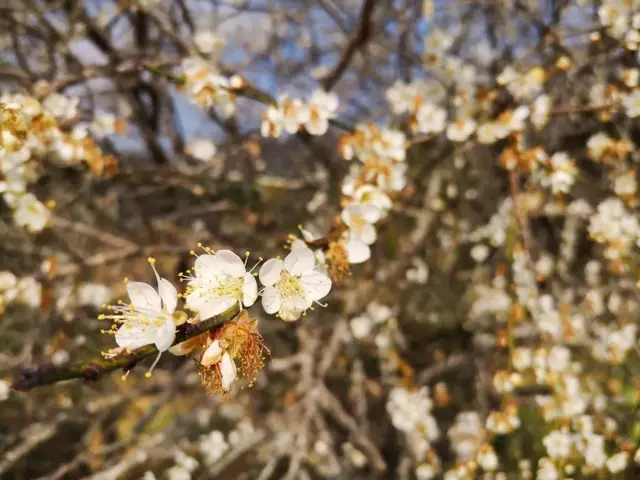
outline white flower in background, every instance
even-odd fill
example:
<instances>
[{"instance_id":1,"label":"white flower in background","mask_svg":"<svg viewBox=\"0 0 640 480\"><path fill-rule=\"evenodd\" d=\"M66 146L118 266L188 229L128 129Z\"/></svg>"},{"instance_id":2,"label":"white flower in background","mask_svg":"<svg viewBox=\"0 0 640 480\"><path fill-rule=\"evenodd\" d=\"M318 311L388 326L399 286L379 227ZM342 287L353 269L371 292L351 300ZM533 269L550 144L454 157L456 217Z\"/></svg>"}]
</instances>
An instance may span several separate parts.
<instances>
[{"instance_id":1,"label":"white flower in background","mask_svg":"<svg viewBox=\"0 0 640 480\"><path fill-rule=\"evenodd\" d=\"M546 449L548 456L554 459L563 459L568 458L571 450L572 440L570 433L564 430L555 430L545 436L542 441Z\"/></svg>"},{"instance_id":2,"label":"white flower in background","mask_svg":"<svg viewBox=\"0 0 640 480\"><path fill-rule=\"evenodd\" d=\"M185 77L185 89L190 99L202 108L210 108L215 106L219 108L225 117L228 117L235 112L235 103L233 93L229 91L230 84L229 80L225 77L214 67L201 58L196 56L184 59L181 64Z\"/></svg>"},{"instance_id":3,"label":"white flower in background","mask_svg":"<svg viewBox=\"0 0 640 480\"><path fill-rule=\"evenodd\" d=\"M585 437L587 442L586 447L582 453L587 464L595 468L600 469L605 466L608 457L605 450L605 440L603 436L598 434L588 433Z\"/></svg>"},{"instance_id":4,"label":"white flower in background","mask_svg":"<svg viewBox=\"0 0 640 480\"><path fill-rule=\"evenodd\" d=\"M429 276L429 269L427 264L421 257L414 256L411 260L412 268L407 269L405 277L408 281L420 284L426 284L428 280Z\"/></svg>"},{"instance_id":5,"label":"white flower in background","mask_svg":"<svg viewBox=\"0 0 640 480\"><path fill-rule=\"evenodd\" d=\"M8 381L4 380L0 380L0 402L4 401L8 399L10 395L10 385Z\"/></svg>"},{"instance_id":6,"label":"white flower in background","mask_svg":"<svg viewBox=\"0 0 640 480\"><path fill-rule=\"evenodd\" d=\"M380 188L373 185L366 184L357 188L351 195L354 202L355 203L363 205L371 205L381 210L381 216L385 214L392 206L392 202L388 195Z\"/></svg>"},{"instance_id":7,"label":"white flower in background","mask_svg":"<svg viewBox=\"0 0 640 480\"><path fill-rule=\"evenodd\" d=\"M309 248L296 248L290 252L284 260L276 258L267 260L260 269L259 274L260 281L265 287L262 293L262 305L266 312L270 314L277 313L282 320L289 321L295 321L310 307L329 293L332 283L328 276L316 271L315 255Z\"/></svg>"},{"instance_id":8,"label":"white flower in background","mask_svg":"<svg viewBox=\"0 0 640 480\"><path fill-rule=\"evenodd\" d=\"M214 340L204 353L201 360L201 364L206 367L214 365L218 363L220 364L221 381L222 387L227 392L237 377L237 368L235 363L227 351L222 349L219 340Z\"/></svg>"},{"instance_id":9,"label":"white flower in background","mask_svg":"<svg viewBox=\"0 0 640 480\"><path fill-rule=\"evenodd\" d=\"M634 203L638 186L636 178L636 173L635 169L630 169L616 176L614 180L614 190L617 195Z\"/></svg>"},{"instance_id":10,"label":"white flower in background","mask_svg":"<svg viewBox=\"0 0 640 480\"><path fill-rule=\"evenodd\" d=\"M218 461L229 449L229 445L226 441L223 433L217 430L215 430L206 435L201 435L198 445L200 452L204 457L207 464L210 465Z\"/></svg>"},{"instance_id":11,"label":"white flower in background","mask_svg":"<svg viewBox=\"0 0 640 480\"><path fill-rule=\"evenodd\" d=\"M80 100L78 97L68 97L60 93L54 92L47 97L43 102L44 109L58 121L63 122L70 120L77 116L78 112L77 108Z\"/></svg>"},{"instance_id":12,"label":"white flower in background","mask_svg":"<svg viewBox=\"0 0 640 480\"><path fill-rule=\"evenodd\" d=\"M621 452L616 454L609 458L606 462L606 466L609 471L614 474L617 473L622 472L627 466L629 458L629 452Z\"/></svg>"},{"instance_id":13,"label":"white flower in background","mask_svg":"<svg viewBox=\"0 0 640 480\"><path fill-rule=\"evenodd\" d=\"M391 390L386 406L387 411L395 428L409 435L418 433L426 442L433 442L439 438L440 432L437 423L431 413L433 403L429 395L429 391L427 387L423 387L419 390L415 391L411 391L401 387L396 387Z\"/></svg>"},{"instance_id":14,"label":"white flower in background","mask_svg":"<svg viewBox=\"0 0 640 480\"><path fill-rule=\"evenodd\" d=\"M416 102L416 97L417 93L414 83L407 84L399 80L397 80L393 85L386 90L385 96L393 113L397 115L412 111Z\"/></svg>"},{"instance_id":15,"label":"white flower in background","mask_svg":"<svg viewBox=\"0 0 640 480\"><path fill-rule=\"evenodd\" d=\"M476 132L478 142L484 144L491 144L496 142L508 136L510 132L509 128L505 125L500 123L494 122L490 122L479 125Z\"/></svg>"},{"instance_id":16,"label":"white flower in background","mask_svg":"<svg viewBox=\"0 0 640 480\"><path fill-rule=\"evenodd\" d=\"M330 119L335 118L339 103L338 96L334 93L330 93L320 90L316 90L312 95L308 105L308 119L304 126L306 131L312 135L324 135L328 129Z\"/></svg>"},{"instance_id":17,"label":"white flower in background","mask_svg":"<svg viewBox=\"0 0 640 480\"><path fill-rule=\"evenodd\" d=\"M95 115L94 119L91 124L91 132L98 137L102 137L112 135L116 133L117 129L117 119L115 115L109 112L98 111Z\"/></svg>"},{"instance_id":18,"label":"white flower in background","mask_svg":"<svg viewBox=\"0 0 640 480\"><path fill-rule=\"evenodd\" d=\"M209 55L213 53L219 53L224 46L224 41L219 37L214 34L209 30L198 30L194 35L193 39L196 46L199 51L206 55Z\"/></svg>"},{"instance_id":19,"label":"white flower in background","mask_svg":"<svg viewBox=\"0 0 640 480\"><path fill-rule=\"evenodd\" d=\"M549 95L544 94L539 96L538 96L532 105L531 112L531 121L535 128L539 130L543 128L548 122L550 116L551 104L551 99Z\"/></svg>"},{"instance_id":20,"label":"white flower in background","mask_svg":"<svg viewBox=\"0 0 640 480\"><path fill-rule=\"evenodd\" d=\"M458 120L451 124L447 126L446 134L448 139L455 142L464 142L475 132L477 125L476 121L471 118L464 118Z\"/></svg>"},{"instance_id":21,"label":"white flower in background","mask_svg":"<svg viewBox=\"0 0 640 480\"><path fill-rule=\"evenodd\" d=\"M188 141L185 150L186 153L203 162L208 162L213 159L217 151L216 146L212 140L205 138L196 138Z\"/></svg>"},{"instance_id":22,"label":"white flower in background","mask_svg":"<svg viewBox=\"0 0 640 480\"><path fill-rule=\"evenodd\" d=\"M371 319L368 315L360 315L355 317L350 320L350 328L354 337L357 339L361 339L367 337L371 332L373 328L373 323Z\"/></svg>"},{"instance_id":23,"label":"white flower in background","mask_svg":"<svg viewBox=\"0 0 640 480\"><path fill-rule=\"evenodd\" d=\"M284 118L282 111L277 106L269 105L263 116L261 124L261 135L264 137L272 137L276 138L280 136L283 130Z\"/></svg>"},{"instance_id":24,"label":"white flower in background","mask_svg":"<svg viewBox=\"0 0 640 480\"><path fill-rule=\"evenodd\" d=\"M198 313L198 319L203 320L219 314L236 305L248 307L255 303L258 293L257 283L252 273L246 271L246 266L239 256L228 250L221 250L214 253L209 253L198 256L193 269L193 276L187 277L189 281L186 291L186 307Z\"/></svg>"},{"instance_id":25,"label":"white flower in background","mask_svg":"<svg viewBox=\"0 0 640 480\"><path fill-rule=\"evenodd\" d=\"M422 103L418 108L415 117L414 131L425 134L434 133L441 133L446 127L446 120L447 114L445 109L431 103Z\"/></svg>"},{"instance_id":26,"label":"white flower in background","mask_svg":"<svg viewBox=\"0 0 640 480\"><path fill-rule=\"evenodd\" d=\"M606 244L605 256L609 259L615 259L619 258L621 254L628 252L640 235L640 225L637 218L628 212L622 200L618 198L608 198L598 205L596 214L591 216L588 230L590 235L596 242Z\"/></svg>"},{"instance_id":27,"label":"white flower in background","mask_svg":"<svg viewBox=\"0 0 640 480\"><path fill-rule=\"evenodd\" d=\"M284 130L288 133L292 134L297 132L301 126L307 123L310 119L310 113L308 108L303 101L297 98L292 99L288 95L284 94L278 98L278 108L282 113L282 125Z\"/></svg>"},{"instance_id":28,"label":"white flower in background","mask_svg":"<svg viewBox=\"0 0 640 480\"><path fill-rule=\"evenodd\" d=\"M246 420L242 420L236 425L234 429L230 431L228 437L230 445L237 447L247 444L255 438L256 430L251 421Z\"/></svg>"},{"instance_id":29,"label":"white flower in background","mask_svg":"<svg viewBox=\"0 0 640 480\"><path fill-rule=\"evenodd\" d=\"M19 279L16 286L16 294L15 299L20 302L34 309L40 308L42 301L42 285L32 276L27 276Z\"/></svg>"},{"instance_id":30,"label":"white flower in background","mask_svg":"<svg viewBox=\"0 0 640 480\"><path fill-rule=\"evenodd\" d=\"M640 89L633 89L635 90L623 98L623 104L625 108L626 114L628 117L633 118L640 116Z\"/></svg>"},{"instance_id":31,"label":"white flower in background","mask_svg":"<svg viewBox=\"0 0 640 480\"><path fill-rule=\"evenodd\" d=\"M362 243L369 245L373 244L377 237L375 228L373 224L379 220L381 215L381 210L373 205L351 204L344 208L341 214L341 218L345 225L349 228L348 235L350 241Z\"/></svg>"},{"instance_id":32,"label":"white flower in background","mask_svg":"<svg viewBox=\"0 0 640 480\"><path fill-rule=\"evenodd\" d=\"M77 292L78 305L90 306L98 308L108 302L112 297L111 289L106 285L95 283L85 283L80 285Z\"/></svg>"},{"instance_id":33,"label":"white flower in background","mask_svg":"<svg viewBox=\"0 0 640 480\"><path fill-rule=\"evenodd\" d=\"M425 53L428 55L440 56L453 45L454 37L448 33L440 29L433 29L429 35L425 37L424 46Z\"/></svg>"},{"instance_id":34,"label":"white flower in background","mask_svg":"<svg viewBox=\"0 0 640 480\"><path fill-rule=\"evenodd\" d=\"M571 187L574 183L578 173L574 160L569 157L567 153L563 152L557 152L547 160L548 173L544 173L539 183L544 187L550 187L553 194L564 193L568 193Z\"/></svg>"},{"instance_id":35,"label":"white flower in background","mask_svg":"<svg viewBox=\"0 0 640 480\"><path fill-rule=\"evenodd\" d=\"M457 414L454 424L448 429L447 434L452 447L455 452L457 461L461 463L466 462L473 459L476 455L485 435L484 425L477 412L468 411L464 411Z\"/></svg>"},{"instance_id":36,"label":"white flower in background","mask_svg":"<svg viewBox=\"0 0 640 480\"><path fill-rule=\"evenodd\" d=\"M98 317L113 320L121 325L115 333L115 340L119 347L133 350L146 345L153 344L160 351L149 372L155 367L162 353L170 348L175 339L176 326L173 317L178 301L178 294L176 288L167 280L159 276L154 266L155 260L149 259L157 280L158 290L143 282L127 282L127 290L131 303L130 305L117 305L108 307L113 313Z\"/></svg>"},{"instance_id":37,"label":"white flower in background","mask_svg":"<svg viewBox=\"0 0 640 480\"><path fill-rule=\"evenodd\" d=\"M17 278L12 272L8 271L0 271L0 295L5 298L10 297L8 301L12 300L17 296L18 292L16 288L17 284Z\"/></svg>"},{"instance_id":38,"label":"white flower in background","mask_svg":"<svg viewBox=\"0 0 640 480\"><path fill-rule=\"evenodd\" d=\"M477 461L481 468L487 472L495 471L499 465L499 460L495 451L491 445L487 444L480 445L480 448L477 457Z\"/></svg>"},{"instance_id":39,"label":"white flower in background","mask_svg":"<svg viewBox=\"0 0 640 480\"><path fill-rule=\"evenodd\" d=\"M32 233L36 233L42 231L50 220L51 214L50 210L31 193L27 193L18 197L13 215L16 225L20 227L25 228Z\"/></svg>"}]
</instances>

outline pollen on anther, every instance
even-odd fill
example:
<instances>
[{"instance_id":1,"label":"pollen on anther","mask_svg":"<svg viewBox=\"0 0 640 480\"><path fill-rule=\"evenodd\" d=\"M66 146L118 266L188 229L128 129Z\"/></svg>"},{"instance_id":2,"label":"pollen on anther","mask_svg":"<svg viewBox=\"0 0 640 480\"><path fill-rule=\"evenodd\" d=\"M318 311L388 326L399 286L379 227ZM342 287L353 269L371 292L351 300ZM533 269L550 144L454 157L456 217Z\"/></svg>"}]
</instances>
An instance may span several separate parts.
<instances>
[{"instance_id":1,"label":"pollen on anther","mask_svg":"<svg viewBox=\"0 0 640 480\"><path fill-rule=\"evenodd\" d=\"M154 264L156 263L156 259L152 257L148 257L148 262L153 265Z\"/></svg>"}]
</instances>

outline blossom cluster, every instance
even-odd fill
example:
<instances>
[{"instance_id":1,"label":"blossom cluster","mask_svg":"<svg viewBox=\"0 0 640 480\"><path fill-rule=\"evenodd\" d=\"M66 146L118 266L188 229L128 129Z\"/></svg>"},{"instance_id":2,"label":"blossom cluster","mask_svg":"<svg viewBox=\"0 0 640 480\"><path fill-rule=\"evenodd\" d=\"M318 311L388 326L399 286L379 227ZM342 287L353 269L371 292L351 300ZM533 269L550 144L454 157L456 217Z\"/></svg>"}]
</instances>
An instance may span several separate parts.
<instances>
[{"instance_id":1,"label":"blossom cluster","mask_svg":"<svg viewBox=\"0 0 640 480\"><path fill-rule=\"evenodd\" d=\"M319 90L315 90L307 103L298 98L292 98L285 94L278 97L276 105L269 105L263 117L261 125L261 132L264 137L279 137L283 131L290 134L294 134L302 128L311 135L323 135L327 132L330 120L336 117L339 101L336 94Z\"/></svg>"},{"instance_id":2,"label":"blossom cluster","mask_svg":"<svg viewBox=\"0 0 640 480\"><path fill-rule=\"evenodd\" d=\"M14 222L31 233L37 233L44 229L50 221L51 213L49 206L42 202L32 193L27 190L28 185L37 182L41 172L41 159L47 156L57 165L66 166L75 165L84 161L95 175L99 175L113 172L116 165L114 157L104 155L91 136L107 135L115 132L119 125L114 116L106 114L98 114L93 123L77 122L79 99L52 92L41 102L33 97L20 94L4 94L0 96L0 192L5 202L13 211Z\"/></svg>"}]
</instances>

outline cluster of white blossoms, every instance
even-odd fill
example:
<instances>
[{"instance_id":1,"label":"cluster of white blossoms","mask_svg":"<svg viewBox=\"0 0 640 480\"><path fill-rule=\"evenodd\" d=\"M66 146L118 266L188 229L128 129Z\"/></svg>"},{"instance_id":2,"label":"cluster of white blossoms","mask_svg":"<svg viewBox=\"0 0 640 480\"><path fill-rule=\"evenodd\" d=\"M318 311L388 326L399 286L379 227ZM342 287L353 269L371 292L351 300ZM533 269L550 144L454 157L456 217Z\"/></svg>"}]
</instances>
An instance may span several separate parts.
<instances>
[{"instance_id":1,"label":"cluster of white blossoms","mask_svg":"<svg viewBox=\"0 0 640 480\"><path fill-rule=\"evenodd\" d=\"M235 96L232 90L241 87L243 83L242 79L235 75L230 78L226 77L211 63L200 57L190 57L183 60L181 65L184 76L184 84L182 85L189 99L201 108L208 109L214 107L218 108L225 117L229 117L235 113Z\"/></svg>"},{"instance_id":2,"label":"cluster of white blossoms","mask_svg":"<svg viewBox=\"0 0 640 480\"><path fill-rule=\"evenodd\" d=\"M78 99L57 93L50 94L42 103L30 96L4 93L0 97L0 193L4 201L13 211L14 222L31 233L39 233L49 224L51 212L48 206L27 190L28 185L37 181L40 175L42 159L48 157L55 163L64 166L75 165L84 161L94 174L111 173L116 163L112 157L104 155L88 133L105 134L105 127L98 126L107 123L103 115L95 118L100 121L94 128L91 124L76 122Z\"/></svg>"},{"instance_id":3,"label":"cluster of white blossoms","mask_svg":"<svg viewBox=\"0 0 640 480\"><path fill-rule=\"evenodd\" d=\"M440 430L436 420L432 414L433 402L429 395L428 387L423 387L416 391L412 391L402 387L396 387L391 390L385 407L390 416L393 426L404 434L417 463L416 472L417 477L424 480L436 478L440 470L440 461L431 446L440 436Z\"/></svg>"},{"instance_id":4,"label":"cluster of white blossoms","mask_svg":"<svg viewBox=\"0 0 640 480\"><path fill-rule=\"evenodd\" d=\"M323 135L327 132L330 120L336 117L339 104L338 96L334 93L317 90L312 93L308 103L298 98L292 98L285 94L279 96L276 105L269 105L263 117L261 125L261 132L263 137L279 137L283 131L290 134L298 132L301 128L311 135Z\"/></svg>"},{"instance_id":5,"label":"cluster of white blossoms","mask_svg":"<svg viewBox=\"0 0 640 480\"><path fill-rule=\"evenodd\" d=\"M341 213L341 219L346 228L340 240L350 263L361 263L369 259L371 255L370 246L375 242L377 235L375 224L386 216L392 205L391 196L406 187L406 138L402 132L395 130L381 129L374 125L358 125L355 132L342 138L340 145L341 154L349 161L355 157L361 162L352 165L349 174L345 177L342 187L344 209Z\"/></svg>"},{"instance_id":6,"label":"cluster of white blossoms","mask_svg":"<svg viewBox=\"0 0 640 480\"><path fill-rule=\"evenodd\" d=\"M630 50L637 51L640 45L640 4L635 0L604 0L598 9L598 16L601 23L607 29L607 33L613 37L623 41L626 48Z\"/></svg>"},{"instance_id":7,"label":"cluster of white blossoms","mask_svg":"<svg viewBox=\"0 0 640 480\"><path fill-rule=\"evenodd\" d=\"M636 216L630 213L625 206L624 202L618 198L608 198L600 203L597 208L595 215L591 216L589 226L589 234L591 238L605 246L604 254L607 259L613 262L617 261L627 256L632 248L636 245L640 236L640 225Z\"/></svg>"},{"instance_id":8,"label":"cluster of white blossoms","mask_svg":"<svg viewBox=\"0 0 640 480\"><path fill-rule=\"evenodd\" d=\"M476 411L459 412L455 420L454 424L448 429L447 434L452 449L455 453L457 462L457 466L452 469L445 474L445 478L459 478L462 470L466 471L470 476L478 467L485 472L493 472L498 468L499 464L498 458L492 446L488 441L489 439L483 423L480 416Z\"/></svg>"},{"instance_id":9,"label":"cluster of white blossoms","mask_svg":"<svg viewBox=\"0 0 640 480\"><path fill-rule=\"evenodd\" d=\"M114 321L112 331L119 348L129 350L153 344L159 353L149 372L153 369L163 352L169 350L176 355L186 355L201 346L201 374L206 376L206 383L212 391L228 391L238 376L236 358L242 363L244 375L252 382L261 367L263 344L256 328L258 324L246 315L241 315L221 327L215 338L204 334L174 346L177 327L188 321L195 324L234 308L239 312L253 305L260 294L265 312L273 314L286 321L295 321L328 294L332 284L331 279L319 269L314 253L307 247L299 247L291 250L284 260L277 258L267 260L260 269L258 276L264 287L260 293L254 274L246 269L246 262L229 250L216 251L205 249L206 253L198 256L193 269L182 277L188 283L184 295L186 308L196 313L195 318L189 319L186 313L176 310L179 296L176 287L156 272L154 259L149 259L157 281L157 288L142 282L127 282L127 290L130 300L128 305L121 304L109 307L111 313L99 316Z\"/></svg>"},{"instance_id":10,"label":"cluster of white blossoms","mask_svg":"<svg viewBox=\"0 0 640 480\"><path fill-rule=\"evenodd\" d=\"M36 309L40 307L42 302L42 285L32 276L27 276L18 278L11 271L0 271L0 315L4 312L7 306L11 303L20 303L32 308Z\"/></svg>"}]
</instances>

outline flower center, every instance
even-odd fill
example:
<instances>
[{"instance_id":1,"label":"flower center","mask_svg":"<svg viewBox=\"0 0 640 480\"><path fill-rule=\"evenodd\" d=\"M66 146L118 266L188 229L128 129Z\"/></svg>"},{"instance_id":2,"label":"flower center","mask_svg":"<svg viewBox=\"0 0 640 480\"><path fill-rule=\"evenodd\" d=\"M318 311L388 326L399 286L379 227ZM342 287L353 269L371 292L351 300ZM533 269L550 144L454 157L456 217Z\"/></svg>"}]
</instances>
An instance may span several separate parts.
<instances>
[{"instance_id":1,"label":"flower center","mask_svg":"<svg viewBox=\"0 0 640 480\"><path fill-rule=\"evenodd\" d=\"M276 287L280 292L282 296L287 297L303 295L304 291L301 286L299 278L290 274L288 271L283 269L280 276L280 280L276 283Z\"/></svg>"},{"instance_id":2,"label":"flower center","mask_svg":"<svg viewBox=\"0 0 640 480\"><path fill-rule=\"evenodd\" d=\"M211 294L218 297L227 297L229 296L234 298L241 299L243 296L242 288L243 288L244 281L243 277L233 277L219 283L216 287L212 288Z\"/></svg>"},{"instance_id":3,"label":"flower center","mask_svg":"<svg viewBox=\"0 0 640 480\"><path fill-rule=\"evenodd\" d=\"M351 227L354 231L361 232L365 226L367 222L366 221L362 216L358 215L354 215L351 219Z\"/></svg>"}]
</instances>

